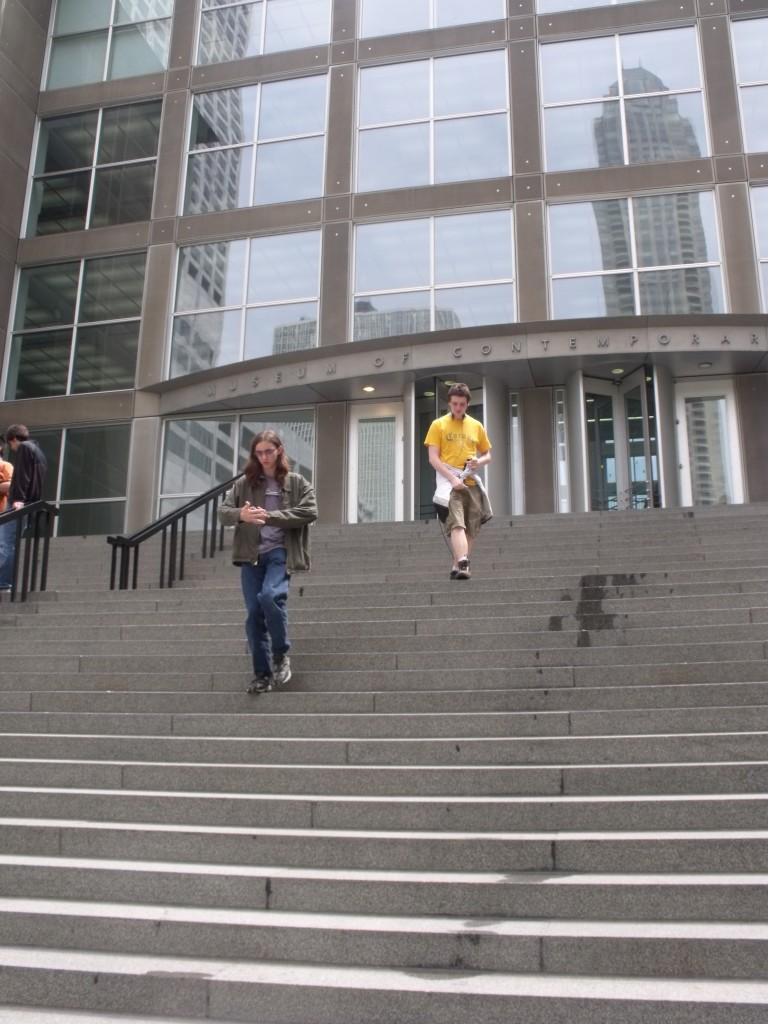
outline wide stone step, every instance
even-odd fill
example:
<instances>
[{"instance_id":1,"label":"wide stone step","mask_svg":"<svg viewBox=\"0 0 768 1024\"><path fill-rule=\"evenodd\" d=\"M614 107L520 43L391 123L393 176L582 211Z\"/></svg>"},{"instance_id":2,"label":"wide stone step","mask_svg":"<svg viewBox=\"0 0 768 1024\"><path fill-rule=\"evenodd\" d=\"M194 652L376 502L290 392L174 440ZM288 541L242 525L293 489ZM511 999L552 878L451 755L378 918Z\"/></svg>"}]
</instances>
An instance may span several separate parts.
<instances>
[{"instance_id":1,"label":"wide stone step","mask_svg":"<svg viewBox=\"0 0 768 1024\"><path fill-rule=\"evenodd\" d=\"M55 899L209 907L333 913L392 914L444 914L473 918L580 918L610 921L724 921L765 923L768 918L768 874L662 874L538 872L514 873L481 872L467 869L455 872L301 868L231 864L200 864L84 858L0 855L0 896L12 899Z\"/></svg>"},{"instance_id":2,"label":"wide stone step","mask_svg":"<svg viewBox=\"0 0 768 1024\"><path fill-rule=\"evenodd\" d=\"M707 921L699 923L535 919L519 920L490 917L479 923L449 916L389 915L230 909L64 901L7 899L0 899L0 943L114 953L136 953L145 956L185 956L431 970L448 970L461 963L461 970L556 974L677 977L684 971L687 978L768 979L768 924Z\"/></svg>"},{"instance_id":3,"label":"wide stone step","mask_svg":"<svg viewBox=\"0 0 768 1024\"><path fill-rule=\"evenodd\" d=\"M268 1006L270 1024L289 1024L310 1018L314 1024L371 1024L401 1024L406 1020L439 1020L451 1024L545 1024L606 1024L620 1019L628 1024L647 1024L673 1018L676 1024L732 1024L737 1013L740 1024L763 1024L768 1003L768 981L633 978L489 972L416 970L313 965L263 961L118 954L1 947L0 968L6 1002L60 1007L67 1002L85 1010L115 1012L129 1007L135 1013L180 1014L195 1017L215 1016L243 1021L262 1022Z\"/></svg>"}]
</instances>

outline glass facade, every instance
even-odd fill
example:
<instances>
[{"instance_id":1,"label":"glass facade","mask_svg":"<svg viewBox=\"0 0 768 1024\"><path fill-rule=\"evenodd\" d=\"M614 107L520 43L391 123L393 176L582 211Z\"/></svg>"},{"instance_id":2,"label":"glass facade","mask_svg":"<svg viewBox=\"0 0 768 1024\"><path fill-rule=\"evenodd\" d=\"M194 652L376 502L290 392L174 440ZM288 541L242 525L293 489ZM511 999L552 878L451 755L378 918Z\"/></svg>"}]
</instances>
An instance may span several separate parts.
<instances>
[{"instance_id":1,"label":"glass facade","mask_svg":"<svg viewBox=\"0 0 768 1024\"><path fill-rule=\"evenodd\" d=\"M40 126L27 229L28 236L43 235L150 219L153 195L162 103L158 101L84 112L42 120Z\"/></svg>"},{"instance_id":2,"label":"glass facade","mask_svg":"<svg viewBox=\"0 0 768 1024\"><path fill-rule=\"evenodd\" d=\"M551 171L699 158L709 153L705 121L696 31L694 27L549 43L540 47L546 168Z\"/></svg>"},{"instance_id":3,"label":"glass facade","mask_svg":"<svg viewBox=\"0 0 768 1024\"><path fill-rule=\"evenodd\" d=\"M454 181L505 176L510 174L507 68L505 52L501 50L365 68L360 71L359 94L357 190L362 191L392 189Z\"/></svg>"},{"instance_id":4,"label":"glass facade","mask_svg":"<svg viewBox=\"0 0 768 1024\"><path fill-rule=\"evenodd\" d=\"M712 192L689 192L550 206L548 210L552 296L552 314L554 318L689 313L723 313L724 299L714 197Z\"/></svg>"},{"instance_id":5,"label":"glass facade","mask_svg":"<svg viewBox=\"0 0 768 1024\"><path fill-rule=\"evenodd\" d=\"M138 253L22 269L19 279L14 326L5 394L7 400L133 388L138 344L146 258L144 253Z\"/></svg>"},{"instance_id":6,"label":"glass facade","mask_svg":"<svg viewBox=\"0 0 768 1024\"><path fill-rule=\"evenodd\" d=\"M356 232L353 337L354 341L434 330L508 322L516 320L512 221L509 211L490 212L405 221L359 225Z\"/></svg>"},{"instance_id":7,"label":"glass facade","mask_svg":"<svg viewBox=\"0 0 768 1024\"><path fill-rule=\"evenodd\" d=\"M322 195L324 188L325 134L327 114L327 75L321 75L198 94L194 96L184 212L192 214L232 209L268 203L288 202Z\"/></svg>"},{"instance_id":8,"label":"glass facade","mask_svg":"<svg viewBox=\"0 0 768 1024\"><path fill-rule=\"evenodd\" d=\"M162 72L167 68L173 0L57 0L46 82L46 89L64 88L102 81Z\"/></svg>"},{"instance_id":9,"label":"glass facade","mask_svg":"<svg viewBox=\"0 0 768 1024\"><path fill-rule=\"evenodd\" d=\"M318 343L321 236L319 230L183 247L179 257L169 376L174 377L247 359L313 347Z\"/></svg>"},{"instance_id":10,"label":"glass facade","mask_svg":"<svg viewBox=\"0 0 768 1024\"><path fill-rule=\"evenodd\" d=\"M731 29L741 110L745 152L768 152L768 17L731 22Z\"/></svg>"},{"instance_id":11,"label":"glass facade","mask_svg":"<svg viewBox=\"0 0 768 1024\"><path fill-rule=\"evenodd\" d=\"M202 0L202 9L197 60L200 65L237 60L261 54L298 49L327 44L330 38L330 0L258 0L246 3L223 0Z\"/></svg>"},{"instance_id":12,"label":"glass facade","mask_svg":"<svg viewBox=\"0 0 768 1024\"><path fill-rule=\"evenodd\" d=\"M761 285L762 305L763 312L768 311L768 187L758 187L751 190L753 221Z\"/></svg>"},{"instance_id":13,"label":"glass facade","mask_svg":"<svg viewBox=\"0 0 768 1024\"><path fill-rule=\"evenodd\" d=\"M361 0L361 37L381 36L505 18L506 6L504 0L473 0L472 4L464 0Z\"/></svg>"}]
</instances>

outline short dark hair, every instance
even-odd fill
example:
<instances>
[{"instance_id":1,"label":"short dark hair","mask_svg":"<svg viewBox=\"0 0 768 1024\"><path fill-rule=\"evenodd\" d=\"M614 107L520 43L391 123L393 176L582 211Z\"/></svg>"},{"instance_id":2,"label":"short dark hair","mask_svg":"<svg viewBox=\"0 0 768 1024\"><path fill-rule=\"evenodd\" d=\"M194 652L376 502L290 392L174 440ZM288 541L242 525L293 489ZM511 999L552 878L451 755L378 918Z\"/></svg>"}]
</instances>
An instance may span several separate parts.
<instances>
[{"instance_id":1,"label":"short dark hair","mask_svg":"<svg viewBox=\"0 0 768 1024\"><path fill-rule=\"evenodd\" d=\"M465 398L469 404L471 397L471 392L469 388L466 384L457 382L451 386L448 392L448 397L449 399L454 396Z\"/></svg>"},{"instance_id":2,"label":"short dark hair","mask_svg":"<svg viewBox=\"0 0 768 1024\"><path fill-rule=\"evenodd\" d=\"M18 438L19 441L25 441L29 439L30 433L27 427L21 424L16 424L9 426L6 432L6 438L8 442Z\"/></svg>"}]
</instances>

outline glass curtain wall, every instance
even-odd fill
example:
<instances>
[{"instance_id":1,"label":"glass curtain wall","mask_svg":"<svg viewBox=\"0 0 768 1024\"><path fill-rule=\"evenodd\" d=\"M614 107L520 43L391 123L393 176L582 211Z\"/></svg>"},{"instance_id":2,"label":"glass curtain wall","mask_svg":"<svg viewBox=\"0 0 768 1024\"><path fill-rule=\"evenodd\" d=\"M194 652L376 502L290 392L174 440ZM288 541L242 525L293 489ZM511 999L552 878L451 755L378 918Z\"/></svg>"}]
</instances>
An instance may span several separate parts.
<instances>
[{"instance_id":1,"label":"glass curtain wall","mask_svg":"<svg viewBox=\"0 0 768 1024\"><path fill-rule=\"evenodd\" d=\"M756 241L762 294L762 312L768 311L768 187L751 188L751 195L754 233Z\"/></svg>"},{"instance_id":2,"label":"glass curtain wall","mask_svg":"<svg viewBox=\"0 0 768 1024\"><path fill-rule=\"evenodd\" d=\"M361 191L404 188L453 181L506 176L510 174L509 109L506 51L501 50L363 68L359 74L357 189Z\"/></svg>"},{"instance_id":3,"label":"glass curtain wall","mask_svg":"<svg viewBox=\"0 0 768 1024\"><path fill-rule=\"evenodd\" d=\"M411 32L456 25L504 18L506 14L505 0L474 0L470 3L465 0L361 0L361 21L360 34L362 38Z\"/></svg>"},{"instance_id":4,"label":"glass curtain wall","mask_svg":"<svg viewBox=\"0 0 768 1024\"><path fill-rule=\"evenodd\" d=\"M173 0L60 0L56 0L53 34L50 46L46 89L54 89L163 71L167 67Z\"/></svg>"},{"instance_id":5,"label":"glass curtain wall","mask_svg":"<svg viewBox=\"0 0 768 1024\"><path fill-rule=\"evenodd\" d=\"M322 196L324 191L325 136L327 116L327 74L203 93L194 95L184 208L184 214L194 214L291 201Z\"/></svg>"},{"instance_id":6,"label":"glass curtain wall","mask_svg":"<svg viewBox=\"0 0 768 1024\"><path fill-rule=\"evenodd\" d=\"M768 152L768 18L730 21L742 118L744 145L747 152Z\"/></svg>"},{"instance_id":7,"label":"glass curtain wall","mask_svg":"<svg viewBox=\"0 0 768 1024\"><path fill-rule=\"evenodd\" d=\"M202 0L202 8L198 52L198 64L205 64L232 61L267 53L305 48L328 43L330 38L330 0L256 0L252 2L228 2L224 0Z\"/></svg>"},{"instance_id":8,"label":"glass curtain wall","mask_svg":"<svg viewBox=\"0 0 768 1024\"><path fill-rule=\"evenodd\" d=\"M113 256L23 269L20 274L5 395L8 400L126 389L134 387L135 371L145 273L145 256L144 252L122 256Z\"/></svg>"},{"instance_id":9,"label":"glass curtain wall","mask_svg":"<svg viewBox=\"0 0 768 1024\"><path fill-rule=\"evenodd\" d=\"M725 304L714 196L713 192L688 192L548 206L552 315L558 319L572 317L702 313L724 313Z\"/></svg>"},{"instance_id":10,"label":"glass curtain wall","mask_svg":"<svg viewBox=\"0 0 768 1024\"><path fill-rule=\"evenodd\" d=\"M550 43L540 46L546 169L552 171L655 162L698 159L709 154L696 29L686 28Z\"/></svg>"},{"instance_id":11,"label":"glass curtain wall","mask_svg":"<svg viewBox=\"0 0 768 1024\"><path fill-rule=\"evenodd\" d=\"M89 111L43 120L40 125L27 228L28 237L147 220L151 215L162 103L157 101L126 106Z\"/></svg>"},{"instance_id":12,"label":"glass curtain wall","mask_svg":"<svg viewBox=\"0 0 768 1024\"><path fill-rule=\"evenodd\" d=\"M514 321L516 317L512 220L510 210L361 225L356 228L353 340Z\"/></svg>"}]
</instances>

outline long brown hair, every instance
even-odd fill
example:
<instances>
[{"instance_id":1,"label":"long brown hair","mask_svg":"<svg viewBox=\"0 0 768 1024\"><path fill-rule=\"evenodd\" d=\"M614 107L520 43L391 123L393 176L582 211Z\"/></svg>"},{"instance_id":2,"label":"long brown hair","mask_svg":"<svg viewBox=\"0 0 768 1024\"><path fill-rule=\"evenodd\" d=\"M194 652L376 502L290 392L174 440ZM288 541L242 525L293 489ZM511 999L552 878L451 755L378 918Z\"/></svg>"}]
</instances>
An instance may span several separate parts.
<instances>
[{"instance_id":1,"label":"long brown hair","mask_svg":"<svg viewBox=\"0 0 768 1024\"><path fill-rule=\"evenodd\" d=\"M263 442L271 443L279 450L275 460L275 477L281 488L284 486L285 480L291 469L279 434L275 430L267 429L256 434L251 443L249 460L244 469L244 474L252 487L265 481L265 475L261 464L255 453L256 446Z\"/></svg>"}]
</instances>

